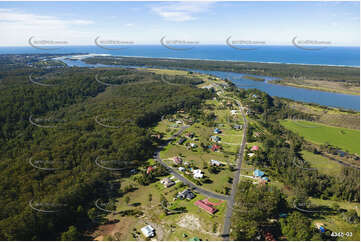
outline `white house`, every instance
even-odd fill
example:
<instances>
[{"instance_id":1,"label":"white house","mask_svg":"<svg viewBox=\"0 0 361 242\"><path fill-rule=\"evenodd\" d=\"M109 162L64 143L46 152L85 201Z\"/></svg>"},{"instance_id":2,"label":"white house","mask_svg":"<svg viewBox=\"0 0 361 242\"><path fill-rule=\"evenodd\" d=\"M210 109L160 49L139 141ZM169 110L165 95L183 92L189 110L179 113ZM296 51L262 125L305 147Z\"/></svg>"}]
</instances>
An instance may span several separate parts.
<instances>
[{"instance_id":1,"label":"white house","mask_svg":"<svg viewBox=\"0 0 361 242\"><path fill-rule=\"evenodd\" d=\"M193 177L197 179L202 178L203 178L203 174L201 170L199 169L195 169L197 170L193 170Z\"/></svg>"},{"instance_id":2,"label":"white house","mask_svg":"<svg viewBox=\"0 0 361 242\"><path fill-rule=\"evenodd\" d=\"M185 170L185 168L184 167L179 167L178 169L180 172L184 172Z\"/></svg>"},{"instance_id":3,"label":"white house","mask_svg":"<svg viewBox=\"0 0 361 242\"><path fill-rule=\"evenodd\" d=\"M252 157L256 154L253 153L249 153L248 156L250 157Z\"/></svg>"},{"instance_id":4,"label":"white house","mask_svg":"<svg viewBox=\"0 0 361 242\"><path fill-rule=\"evenodd\" d=\"M231 111L231 115L236 115L238 110L231 110L230 113Z\"/></svg>"},{"instance_id":5,"label":"white house","mask_svg":"<svg viewBox=\"0 0 361 242\"><path fill-rule=\"evenodd\" d=\"M211 165L214 166L220 166L221 164L219 161L215 160L211 160Z\"/></svg>"},{"instance_id":6,"label":"white house","mask_svg":"<svg viewBox=\"0 0 361 242\"><path fill-rule=\"evenodd\" d=\"M196 148L197 146L198 145L194 143L190 143L190 145L192 148Z\"/></svg>"},{"instance_id":7,"label":"white house","mask_svg":"<svg viewBox=\"0 0 361 242\"><path fill-rule=\"evenodd\" d=\"M155 234L155 229L150 225L148 225L146 226L142 228L141 227L141 231L146 238L149 238L154 236Z\"/></svg>"}]
</instances>

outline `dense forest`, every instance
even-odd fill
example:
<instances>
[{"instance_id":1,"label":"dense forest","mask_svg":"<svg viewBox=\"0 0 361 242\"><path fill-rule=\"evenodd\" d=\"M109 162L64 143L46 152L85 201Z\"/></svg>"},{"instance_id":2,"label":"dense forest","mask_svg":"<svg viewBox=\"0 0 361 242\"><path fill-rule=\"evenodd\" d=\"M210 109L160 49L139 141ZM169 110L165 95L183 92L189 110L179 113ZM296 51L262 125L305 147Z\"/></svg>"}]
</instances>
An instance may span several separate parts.
<instances>
[{"instance_id":1,"label":"dense forest","mask_svg":"<svg viewBox=\"0 0 361 242\"><path fill-rule=\"evenodd\" d=\"M203 99L211 97L211 92L193 87L191 82L176 80L187 85L176 86L163 83L159 75L132 69L98 70L81 68L41 69L30 69L25 66L1 71L0 96L0 171L1 175L0 188L1 193L0 204L2 208L0 214L0 240L65 240L84 239L82 234L98 224L99 210L95 209L95 201L101 197L103 202L114 192L111 184L114 179L129 175L129 170L135 167L140 168L146 165L145 161L152 156L156 145L149 128L165 114L172 113L180 109L189 110L198 108ZM120 161L115 167L126 168L119 171L110 171L99 167L94 161L99 157L103 160L116 160ZM108 87L94 80L96 74L104 81L113 81L114 86ZM31 74L33 82L28 79ZM49 84L44 86L36 83Z\"/></svg>"},{"instance_id":2,"label":"dense forest","mask_svg":"<svg viewBox=\"0 0 361 242\"><path fill-rule=\"evenodd\" d=\"M345 67L308 65L286 64L260 63L246 62L220 61L175 59L148 58L126 57L93 57L83 60L86 62L92 64L100 63L112 65L116 64L120 65L124 65L154 67L179 68L188 68L202 70L223 71L272 76L288 79L298 78L318 80L326 80L342 82L350 82L359 85L360 83L360 73L359 68Z\"/></svg>"}]
</instances>

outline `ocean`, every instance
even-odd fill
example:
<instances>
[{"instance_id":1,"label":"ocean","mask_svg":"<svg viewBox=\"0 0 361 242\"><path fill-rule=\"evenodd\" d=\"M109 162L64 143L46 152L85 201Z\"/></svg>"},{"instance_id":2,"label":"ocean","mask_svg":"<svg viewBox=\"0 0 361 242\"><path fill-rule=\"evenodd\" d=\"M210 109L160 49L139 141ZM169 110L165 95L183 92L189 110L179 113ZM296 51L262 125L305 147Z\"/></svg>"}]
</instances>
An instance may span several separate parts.
<instances>
[{"instance_id":1,"label":"ocean","mask_svg":"<svg viewBox=\"0 0 361 242\"><path fill-rule=\"evenodd\" d=\"M0 47L0 54L30 54L43 53L60 54L83 53L108 54L118 56L146 57L155 58L175 58L209 60L232 61L275 63L295 64L318 65L347 66L360 67L360 47L329 47L317 50L308 50L300 49L294 46L261 46L257 49L251 50L240 50L232 48L226 45L206 45L194 46L194 48L185 50L175 50L169 49L161 45L134 45L124 49L114 50L105 49L95 46L65 46L57 49L49 50L42 50L31 47Z\"/></svg>"}]
</instances>

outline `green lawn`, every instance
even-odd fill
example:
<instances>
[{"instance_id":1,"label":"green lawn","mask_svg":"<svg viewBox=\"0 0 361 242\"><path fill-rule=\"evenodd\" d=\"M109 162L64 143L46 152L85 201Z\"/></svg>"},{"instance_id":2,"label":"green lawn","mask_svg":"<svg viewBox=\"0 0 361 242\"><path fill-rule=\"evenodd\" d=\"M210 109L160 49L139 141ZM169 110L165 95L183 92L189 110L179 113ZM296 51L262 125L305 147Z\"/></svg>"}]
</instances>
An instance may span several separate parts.
<instances>
[{"instance_id":1,"label":"green lawn","mask_svg":"<svg viewBox=\"0 0 361 242\"><path fill-rule=\"evenodd\" d=\"M316 144L323 144L328 143L332 145L336 146L342 149L347 152L355 153L360 154L360 130L355 130L349 129L330 126L325 125L318 123L306 121L281 120L280 123L285 127L290 130L295 132L302 136L307 140Z\"/></svg>"}]
</instances>

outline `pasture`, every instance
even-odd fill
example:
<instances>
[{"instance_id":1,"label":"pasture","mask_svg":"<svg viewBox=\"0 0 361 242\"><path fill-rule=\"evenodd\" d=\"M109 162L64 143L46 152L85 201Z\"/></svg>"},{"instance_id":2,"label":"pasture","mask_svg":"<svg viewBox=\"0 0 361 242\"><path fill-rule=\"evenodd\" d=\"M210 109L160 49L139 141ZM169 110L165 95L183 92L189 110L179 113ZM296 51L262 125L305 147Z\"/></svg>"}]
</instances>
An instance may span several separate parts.
<instances>
[{"instance_id":1,"label":"pasture","mask_svg":"<svg viewBox=\"0 0 361 242\"><path fill-rule=\"evenodd\" d=\"M322 124L313 122L305 121L281 120L280 123L286 128L298 134L303 137L308 141L319 145L328 143L329 144L338 147L347 152L360 154L360 131L351 129L329 126Z\"/></svg>"}]
</instances>

